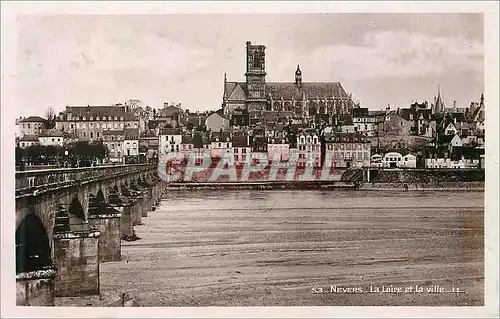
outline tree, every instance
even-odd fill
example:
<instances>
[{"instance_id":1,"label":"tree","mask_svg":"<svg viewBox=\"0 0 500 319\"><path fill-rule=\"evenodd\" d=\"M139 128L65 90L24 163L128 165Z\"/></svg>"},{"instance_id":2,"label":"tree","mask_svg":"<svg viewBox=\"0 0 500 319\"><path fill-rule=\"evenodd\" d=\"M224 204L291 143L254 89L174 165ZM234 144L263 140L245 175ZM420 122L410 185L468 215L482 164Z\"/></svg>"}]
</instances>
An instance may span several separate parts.
<instances>
[{"instance_id":1,"label":"tree","mask_svg":"<svg viewBox=\"0 0 500 319\"><path fill-rule=\"evenodd\" d=\"M48 129L52 129L55 127L55 123L56 115L54 109L51 107L49 107L47 111L45 113L46 120L45 127Z\"/></svg>"},{"instance_id":2,"label":"tree","mask_svg":"<svg viewBox=\"0 0 500 319\"><path fill-rule=\"evenodd\" d=\"M124 104L126 108L127 113L128 112L134 113L136 112L138 108L142 107L142 102L139 100L134 99L130 99L126 101L125 102Z\"/></svg>"}]
</instances>

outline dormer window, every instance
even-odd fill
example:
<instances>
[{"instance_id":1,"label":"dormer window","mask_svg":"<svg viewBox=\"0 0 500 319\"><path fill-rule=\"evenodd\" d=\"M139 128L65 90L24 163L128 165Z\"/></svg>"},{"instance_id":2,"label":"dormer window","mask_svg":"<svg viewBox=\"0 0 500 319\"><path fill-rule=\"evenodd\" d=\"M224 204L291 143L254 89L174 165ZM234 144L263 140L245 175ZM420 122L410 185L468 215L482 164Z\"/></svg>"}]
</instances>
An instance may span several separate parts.
<instances>
[{"instance_id":1,"label":"dormer window","mask_svg":"<svg viewBox=\"0 0 500 319\"><path fill-rule=\"evenodd\" d=\"M87 120L86 119L85 115L83 118L83 121Z\"/></svg>"},{"instance_id":2,"label":"dormer window","mask_svg":"<svg viewBox=\"0 0 500 319\"><path fill-rule=\"evenodd\" d=\"M98 122L100 120L99 116L97 116L96 119Z\"/></svg>"},{"instance_id":3,"label":"dormer window","mask_svg":"<svg viewBox=\"0 0 500 319\"><path fill-rule=\"evenodd\" d=\"M122 117L120 117L120 121L123 121L125 119Z\"/></svg>"},{"instance_id":4,"label":"dormer window","mask_svg":"<svg viewBox=\"0 0 500 319\"><path fill-rule=\"evenodd\" d=\"M114 118L115 122L117 119L116 115Z\"/></svg>"},{"instance_id":5,"label":"dormer window","mask_svg":"<svg viewBox=\"0 0 500 319\"><path fill-rule=\"evenodd\" d=\"M106 116L103 116L103 121L106 121Z\"/></svg>"},{"instance_id":6,"label":"dormer window","mask_svg":"<svg viewBox=\"0 0 500 319\"><path fill-rule=\"evenodd\" d=\"M93 117L90 117L90 121L93 121Z\"/></svg>"}]
</instances>

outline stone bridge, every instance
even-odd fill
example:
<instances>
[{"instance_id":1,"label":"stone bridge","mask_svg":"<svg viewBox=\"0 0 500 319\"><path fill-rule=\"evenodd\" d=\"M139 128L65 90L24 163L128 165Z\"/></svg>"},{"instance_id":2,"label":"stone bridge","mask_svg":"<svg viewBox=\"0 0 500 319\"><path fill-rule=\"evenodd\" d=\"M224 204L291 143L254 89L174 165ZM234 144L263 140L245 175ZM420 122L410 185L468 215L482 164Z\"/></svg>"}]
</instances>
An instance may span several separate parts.
<instances>
[{"instance_id":1,"label":"stone bridge","mask_svg":"<svg viewBox=\"0 0 500 319\"><path fill-rule=\"evenodd\" d=\"M142 218L147 216L149 211L154 211L160 200L165 188L158 176L157 164L139 164L133 165L41 170L16 172L16 283L17 305L54 306L56 296L70 297L99 294L99 263L121 260L121 240L133 240L137 238L134 231L134 225L142 224Z\"/></svg>"}]
</instances>

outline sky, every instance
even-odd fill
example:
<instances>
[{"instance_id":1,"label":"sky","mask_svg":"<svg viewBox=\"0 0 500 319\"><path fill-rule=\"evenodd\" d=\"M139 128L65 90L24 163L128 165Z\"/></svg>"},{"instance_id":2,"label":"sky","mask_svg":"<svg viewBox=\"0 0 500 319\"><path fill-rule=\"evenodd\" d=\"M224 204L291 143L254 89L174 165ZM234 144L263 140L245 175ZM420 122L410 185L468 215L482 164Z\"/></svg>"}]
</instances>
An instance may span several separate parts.
<instances>
[{"instance_id":1,"label":"sky","mask_svg":"<svg viewBox=\"0 0 500 319\"><path fill-rule=\"evenodd\" d=\"M372 109L407 107L414 101L432 101L439 87L446 103L450 108L455 100L459 107L468 106L471 101L478 101L484 87L484 58L483 15L472 13L405 13L355 13L317 14L227 14L89 15L24 15L17 18L17 94L21 107L17 108L17 116L44 115L49 106L58 112L64 110L67 105L110 105L132 99L142 100L143 105L159 108L165 103L182 103L182 107L191 111L215 110L221 107L225 72L229 81L245 81L245 41L266 45L266 81L293 82L296 65L300 64L304 82L325 81L340 81L347 92L364 107Z\"/></svg>"}]
</instances>

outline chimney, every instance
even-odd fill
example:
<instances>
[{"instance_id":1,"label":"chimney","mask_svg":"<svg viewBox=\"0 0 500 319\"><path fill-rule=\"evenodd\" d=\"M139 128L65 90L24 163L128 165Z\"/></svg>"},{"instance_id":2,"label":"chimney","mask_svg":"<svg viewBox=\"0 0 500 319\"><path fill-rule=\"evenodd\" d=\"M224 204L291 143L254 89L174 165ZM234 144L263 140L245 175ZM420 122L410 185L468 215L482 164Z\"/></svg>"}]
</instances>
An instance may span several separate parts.
<instances>
[{"instance_id":1,"label":"chimney","mask_svg":"<svg viewBox=\"0 0 500 319\"><path fill-rule=\"evenodd\" d=\"M453 101L453 106L455 112L457 110L456 105L456 101Z\"/></svg>"}]
</instances>

